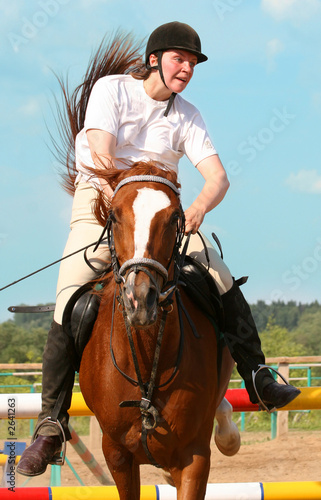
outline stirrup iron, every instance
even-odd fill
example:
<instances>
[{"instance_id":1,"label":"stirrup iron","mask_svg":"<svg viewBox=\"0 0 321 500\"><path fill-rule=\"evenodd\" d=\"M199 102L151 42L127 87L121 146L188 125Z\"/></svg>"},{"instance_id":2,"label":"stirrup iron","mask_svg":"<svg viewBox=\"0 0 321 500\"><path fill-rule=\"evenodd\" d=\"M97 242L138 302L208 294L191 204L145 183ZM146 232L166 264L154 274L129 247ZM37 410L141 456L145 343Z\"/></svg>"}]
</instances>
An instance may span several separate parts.
<instances>
[{"instance_id":1,"label":"stirrup iron","mask_svg":"<svg viewBox=\"0 0 321 500\"><path fill-rule=\"evenodd\" d=\"M51 465L57 465L61 466L64 465L65 461L66 451L66 439L64 430L59 420L53 420L50 415L49 417L45 417L42 421L38 423L35 429L31 439L31 444L35 441L39 434L39 431L42 426L49 422L51 424L58 426L62 436L62 452L60 456L54 456L52 460L48 463Z\"/></svg>"},{"instance_id":2,"label":"stirrup iron","mask_svg":"<svg viewBox=\"0 0 321 500\"><path fill-rule=\"evenodd\" d=\"M268 413L272 413L276 411L276 407L269 409L266 405L262 400L257 390L256 383L256 377L259 372L261 370L266 368L273 371L274 372L281 378L286 385L290 385L289 383L280 372L273 368L267 365L259 364L258 367L257 371L252 370L252 380L254 389L259 402L259 406L261 410L264 410L268 412Z\"/></svg>"}]
</instances>

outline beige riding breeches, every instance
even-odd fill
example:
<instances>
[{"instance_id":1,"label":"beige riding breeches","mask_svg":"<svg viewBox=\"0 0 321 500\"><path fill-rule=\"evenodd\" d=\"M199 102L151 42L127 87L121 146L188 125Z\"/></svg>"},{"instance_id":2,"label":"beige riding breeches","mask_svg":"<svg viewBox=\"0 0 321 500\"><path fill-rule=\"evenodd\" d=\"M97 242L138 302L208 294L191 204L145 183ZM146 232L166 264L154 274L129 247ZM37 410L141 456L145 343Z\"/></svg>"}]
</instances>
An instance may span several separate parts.
<instances>
[{"instance_id":1,"label":"beige riding breeches","mask_svg":"<svg viewBox=\"0 0 321 500\"><path fill-rule=\"evenodd\" d=\"M228 291L233 286L233 279L228 268L206 236L202 232L202 236L206 245L210 262L209 272L213 277L221 295ZM196 234L191 236L188 248L187 254L203 264L207 267L208 263L206 258L204 246L199 236Z\"/></svg>"},{"instance_id":2,"label":"beige riding breeches","mask_svg":"<svg viewBox=\"0 0 321 500\"><path fill-rule=\"evenodd\" d=\"M54 319L57 323L62 324L62 320L64 309L68 301L75 291L83 285L96 277L98 273L104 269L110 260L110 254L108 246L105 241L99 247L95 253L93 253L94 245L87 250L86 256L92 266L97 269L97 273L86 264L83 251L76 254L62 261L60 265L56 296L56 303ZM63 255L64 256L68 255L90 244L97 242L102 232L103 228L98 223L93 214L93 206L97 193L96 189L89 183L79 183L76 188L74 196L70 226L71 229Z\"/></svg>"},{"instance_id":3,"label":"beige riding breeches","mask_svg":"<svg viewBox=\"0 0 321 500\"><path fill-rule=\"evenodd\" d=\"M88 249L86 256L90 263L97 271L90 268L85 260L83 251L76 253L61 262L57 286L56 303L54 318L58 324L62 324L63 311L68 301L75 291L84 284L93 279L102 271L110 260L110 254L107 242L103 242L94 254L93 251L94 245ZM95 188L90 183L79 183L76 187L73 203L69 235L63 256L69 255L86 246L95 243L99 238L102 232L102 228L95 219L92 209L97 193ZM232 287L233 281L229 270L219 255L208 240L203 236L207 245L211 266L209 270L216 282L220 293L224 293ZM187 253L208 267L202 242L198 235L191 235Z\"/></svg>"}]
</instances>

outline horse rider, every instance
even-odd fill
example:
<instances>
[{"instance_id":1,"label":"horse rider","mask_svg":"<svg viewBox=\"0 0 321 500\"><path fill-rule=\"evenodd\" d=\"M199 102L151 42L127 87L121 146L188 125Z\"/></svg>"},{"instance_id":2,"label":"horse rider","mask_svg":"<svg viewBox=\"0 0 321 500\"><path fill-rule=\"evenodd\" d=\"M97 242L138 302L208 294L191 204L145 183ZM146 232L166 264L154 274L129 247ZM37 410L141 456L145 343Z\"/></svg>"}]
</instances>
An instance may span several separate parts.
<instances>
[{"instance_id":1,"label":"horse rider","mask_svg":"<svg viewBox=\"0 0 321 500\"><path fill-rule=\"evenodd\" d=\"M113 74L99 78L92 87L84 120L75 140L76 167L77 173L69 235L64 256L98 240L102 230L91 211L98 189L103 190L108 199L112 193L110 186L94 177L91 169L110 163L118 168L136 161L152 160L178 172L179 159L185 154L204 178L204 185L198 196L185 211L186 233L192 232L188 253L206 265L203 246L196 234L202 224L205 214L214 209L223 199L229 186L226 173L210 138L203 120L198 110L180 95L192 78L196 65L205 62L208 58L202 53L200 38L193 28L186 24L178 22L171 22L160 26L152 32L148 40L144 62L140 61L140 71L124 74ZM63 311L72 294L81 286L94 278L110 258L107 244L100 246L96 252L88 251L87 259L93 266L88 266L80 252L60 263L55 313L43 355L43 373L42 406L38 422L43 422L35 440L24 452L17 468L18 472L27 476L42 475L49 463L55 463L62 447L62 433L59 425L44 418L50 416L59 395L63 402L57 419L63 429L67 440L71 437L68 428L68 416L74 379L74 369L69 359L67 338L62 325ZM257 403L260 399L268 407L280 408L292 401L300 392L296 387L277 383L268 369L263 367L265 360L257 330L248 304L226 265L208 241L208 248L211 264L210 271L214 278L221 296L226 320L224 335L232 356L243 379L252 402ZM255 377L255 388L253 382L253 373Z\"/></svg>"}]
</instances>

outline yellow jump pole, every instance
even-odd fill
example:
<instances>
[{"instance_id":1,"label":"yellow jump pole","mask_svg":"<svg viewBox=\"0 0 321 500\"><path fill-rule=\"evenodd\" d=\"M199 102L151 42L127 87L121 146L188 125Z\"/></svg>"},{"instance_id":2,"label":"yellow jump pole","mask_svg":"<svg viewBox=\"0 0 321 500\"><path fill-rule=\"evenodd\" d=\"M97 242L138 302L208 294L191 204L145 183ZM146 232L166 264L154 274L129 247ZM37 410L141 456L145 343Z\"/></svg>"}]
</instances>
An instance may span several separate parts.
<instances>
[{"instance_id":1,"label":"yellow jump pole","mask_svg":"<svg viewBox=\"0 0 321 500\"><path fill-rule=\"evenodd\" d=\"M84 487L81 486L77 487L51 487L52 500L92 500L90 499L99 500L119 500L119 496L116 487L112 486L87 486ZM157 500L157 491L155 485L149 486L141 486L141 500Z\"/></svg>"},{"instance_id":2,"label":"yellow jump pole","mask_svg":"<svg viewBox=\"0 0 321 500\"><path fill-rule=\"evenodd\" d=\"M321 482L303 481L301 482L275 482L271 483L265 482L263 483L264 495L264 500L321 500Z\"/></svg>"},{"instance_id":3,"label":"yellow jump pole","mask_svg":"<svg viewBox=\"0 0 321 500\"><path fill-rule=\"evenodd\" d=\"M301 394L290 403L277 411L302 410L306 410L321 409L321 387L308 387L304 388L300 388ZM75 416L94 415L87 406L81 393L73 393L71 406L69 412L70 415Z\"/></svg>"}]
</instances>

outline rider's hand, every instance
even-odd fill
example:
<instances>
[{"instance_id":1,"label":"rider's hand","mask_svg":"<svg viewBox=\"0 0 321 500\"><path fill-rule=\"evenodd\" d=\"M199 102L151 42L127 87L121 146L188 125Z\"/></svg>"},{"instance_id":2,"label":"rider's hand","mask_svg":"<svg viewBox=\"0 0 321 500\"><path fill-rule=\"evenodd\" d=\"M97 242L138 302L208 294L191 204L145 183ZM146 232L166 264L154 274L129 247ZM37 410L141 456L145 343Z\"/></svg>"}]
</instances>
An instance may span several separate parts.
<instances>
[{"instance_id":1,"label":"rider's hand","mask_svg":"<svg viewBox=\"0 0 321 500\"><path fill-rule=\"evenodd\" d=\"M205 214L205 212L204 212L198 208L197 208L192 204L185 212L185 234L188 234L190 231L193 234L197 233L198 230L203 221Z\"/></svg>"}]
</instances>

